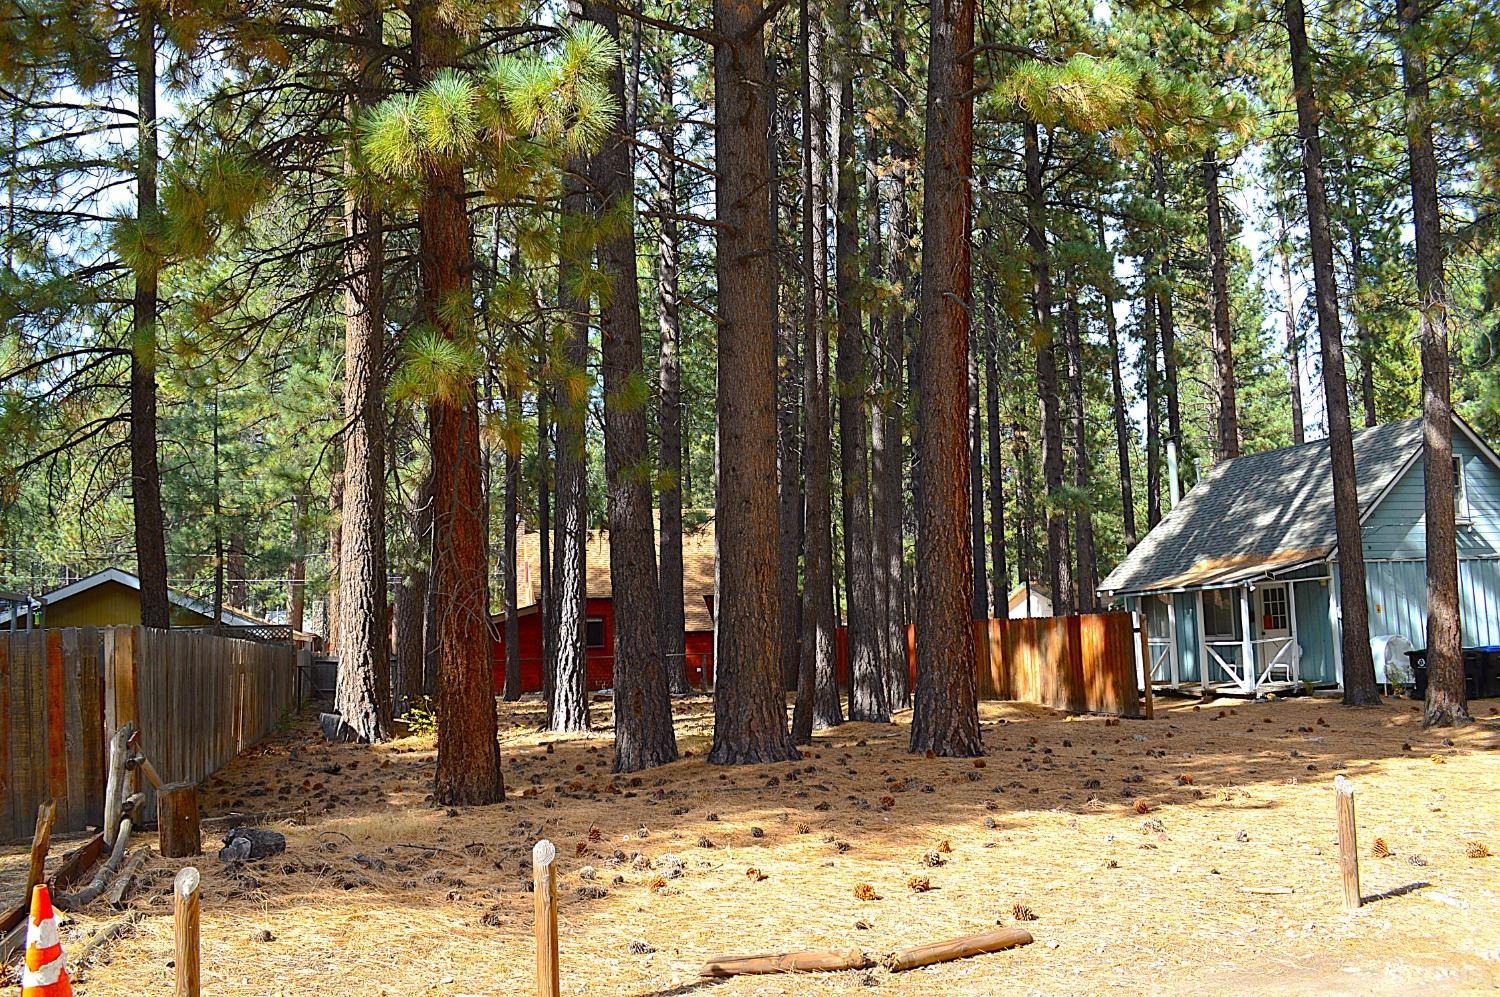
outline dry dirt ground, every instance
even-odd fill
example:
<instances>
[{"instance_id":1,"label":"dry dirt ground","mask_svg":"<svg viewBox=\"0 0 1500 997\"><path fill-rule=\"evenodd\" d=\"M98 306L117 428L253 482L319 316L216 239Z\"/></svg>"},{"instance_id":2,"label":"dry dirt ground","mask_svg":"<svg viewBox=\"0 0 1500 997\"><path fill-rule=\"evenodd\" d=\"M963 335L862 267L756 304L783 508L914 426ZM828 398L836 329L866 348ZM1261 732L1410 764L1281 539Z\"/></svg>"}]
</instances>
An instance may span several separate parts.
<instances>
[{"instance_id":1,"label":"dry dirt ground","mask_svg":"<svg viewBox=\"0 0 1500 997\"><path fill-rule=\"evenodd\" d=\"M230 873L211 855L218 842L205 833L202 921L205 994L529 994L534 976L529 851L540 836L559 845L562 990L571 994L892 994L1159 992L1479 992L1500 986L1500 857L1469 857L1500 846L1500 724L1494 700L1472 704L1481 722L1459 732L1423 733L1412 702L1352 711L1323 698L1205 705L1160 701L1156 720L1111 722L1010 704L983 704L985 759L927 759L906 754L907 714L892 726L852 724L820 733L800 763L728 769L707 765L712 705L700 698L676 703L682 762L634 777L612 777L609 735L561 738L536 732L537 703L501 706L508 802L448 811L430 804L433 740L415 737L376 747L321 744L310 718L300 719L223 771L206 790L206 814L307 807L307 824L283 823L287 853ZM881 970L699 982L695 967L710 954L856 946L873 954L1019 921L1036 939L1029 947L896 975ZM146 915L137 930L80 973L79 994L169 994L172 984L171 862L154 856L132 905ZM1333 779L1341 772L1355 783L1365 907L1344 912L1336 859ZM76 915L63 937L73 952L111 913L101 903ZM608 703L594 703L595 723L607 731ZM866 883L879 899L855 897Z\"/></svg>"}]
</instances>

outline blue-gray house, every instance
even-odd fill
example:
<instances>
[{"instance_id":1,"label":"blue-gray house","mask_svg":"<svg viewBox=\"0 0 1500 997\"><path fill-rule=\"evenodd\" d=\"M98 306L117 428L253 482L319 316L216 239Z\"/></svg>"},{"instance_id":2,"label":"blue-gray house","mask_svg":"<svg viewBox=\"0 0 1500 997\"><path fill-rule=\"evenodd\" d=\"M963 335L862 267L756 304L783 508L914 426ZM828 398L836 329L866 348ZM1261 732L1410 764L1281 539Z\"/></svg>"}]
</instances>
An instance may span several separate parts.
<instances>
[{"instance_id":1,"label":"blue-gray house","mask_svg":"<svg viewBox=\"0 0 1500 997\"><path fill-rule=\"evenodd\" d=\"M1210 688L1252 694L1303 684L1341 686L1342 664L1331 468L1327 442L1319 441L1233 459L1215 465L1101 583L1100 590L1144 614L1153 682L1171 687L1200 686L1206 673ZM1424 647L1426 621L1423 450L1420 418L1356 431L1354 441L1372 638L1393 633ZM1467 646L1500 644L1500 458L1465 422L1457 418L1453 435L1463 642Z\"/></svg>"}]
</instances>

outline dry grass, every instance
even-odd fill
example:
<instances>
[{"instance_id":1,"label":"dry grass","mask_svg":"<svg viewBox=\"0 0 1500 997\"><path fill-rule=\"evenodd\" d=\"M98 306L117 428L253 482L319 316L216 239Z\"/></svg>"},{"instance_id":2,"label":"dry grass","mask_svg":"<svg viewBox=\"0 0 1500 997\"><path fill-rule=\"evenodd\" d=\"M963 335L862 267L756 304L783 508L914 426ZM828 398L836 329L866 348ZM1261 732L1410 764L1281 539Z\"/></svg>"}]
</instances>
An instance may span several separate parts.
<instances>
[{"instance_id":1,"label":"dry grass","mask_svg":"<svg viewBox=\"0 0 1500 997\"><path fill-rule=\"evenodd\" d=\"M1500 729L1493 718L1460 732L1422 733L1413 703L1350 711L1324 699L1161 708L1156 721L1113 724L1009 704L983 704L986 765L906 754L907 727L854 724L821 733L801 763L731 770L706 765L712 706L700 698L677 703L682 762L635 776L612 776L608 735L560 738L536 733L536 703L502 706L509 801L493 807L447 810L431 806L432 742L415 738L376 747L321 744L308 720L239 759L206 789L206 812L272 810L307 802L310 824L286 827L288 852L232 875L204 856L204 992L215 994L524 994L532 987L530 846L544 835L559 845L563 988L567 994L854 994L874 984L898 994L1208 990L1465 991L1500 983L1500 886L1494 861L1466 858L1469 843L1493 839L1500 824ZM1036 945L892 977L881 970L697 984L694 969L709 954L858 946L871 954L1014 922L1027 917ZM168 885L179 862L153 858L134 905L147 915L134 936L113 945L110 962L85 971L80 995L169 993L172 928ZM1331 782L1337 771L1354 780L1362 842L1385 838L1393 856L1363 864L1365 908L1342 911ZM96 904L64 932L71 950L112 913ZM596 723L607 724L607 704L595 704Z\"/></svg>"}]
</instances>

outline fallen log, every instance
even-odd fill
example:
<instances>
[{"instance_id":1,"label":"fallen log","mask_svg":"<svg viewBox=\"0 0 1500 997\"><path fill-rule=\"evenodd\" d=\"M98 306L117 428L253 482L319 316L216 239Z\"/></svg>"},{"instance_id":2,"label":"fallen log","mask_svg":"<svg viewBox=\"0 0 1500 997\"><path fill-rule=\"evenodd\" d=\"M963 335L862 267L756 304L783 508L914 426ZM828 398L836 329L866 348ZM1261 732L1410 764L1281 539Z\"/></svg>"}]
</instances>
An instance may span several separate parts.
<instances>
[{"instance_id":1,"label":"fallen log","mask_svg":"<svg viewBox=\"0 0 1500 997\"><path fill-rule=\"evenodd\" d=\"M104 947L112 941L120 937L133 928L144 916L143 911L133 910L101 927L94 932L75 956L68 960L75 967L81 967L87 964L90 959L102 954Z\"/></svg>"},{"instance_id":2,"label":"fallen log","mask_svg":"<svg viewBox=\"0 0 1500 997\"><path fill-rule=\"evenodd\" d=\"M898 972L934 964L1002 950L1031 943L1034 939L1027 930L1016 928L1002 928L997 930L899 950L884 958L882 962L891 972Z\"/></svg>"},{"instance_id":3,"label":"fallen log","mask_svg":"<svg viewBox=\"0 0 1500 997\"><path fill-rule=\"evenodd\" d=\"M150 850L148 846L142 846L134 851L126 865L109 890L107 896L107 901L111 907L119 908L123 905L125 897L132 885L135 877L149 856Z\"/></svg>"},{"instance_id":4,"label":"fallen log","mask_svg":"<svg viewBox=\"0 0 1500 997\"><path fill-rule=\"evenodd\" d=\"M132 818L124 817L120 822L113 849L109 858L100 868L91 882L75 893L59 893L52 898L56 906L66 911L76 911L88 905L102 894L109 880L120 867L126 851L132 828Z\"/></svg>"},{"instance_id":5,"label":"fallen log","mask_svg":"<svg viewBox=\"0 0 1500 997\"><path fill-rule=\"evenodd\" d=\"M209 817L202 817L200 822L202 831L227 830L236 827L255 827L284 822L289 822L295 825L305 825L307 821L307 812L305 806L292 809L251 813L232 812L224 815Z\"/></svg>"},{"instance_id":6,"label":"fallen log","mask_svg":"<svg viewBox=\"0 0 1500 997\"><path fill-rule=\"evenodd\" d=\"M706 978L722 978L740 975L757 975L783 973L828 972L869 968L876 963L861 950L845 950L811 951L757 954L742 956L722 956L710 958L699 971L699 976Z\"/></svg>"}]
</instances>

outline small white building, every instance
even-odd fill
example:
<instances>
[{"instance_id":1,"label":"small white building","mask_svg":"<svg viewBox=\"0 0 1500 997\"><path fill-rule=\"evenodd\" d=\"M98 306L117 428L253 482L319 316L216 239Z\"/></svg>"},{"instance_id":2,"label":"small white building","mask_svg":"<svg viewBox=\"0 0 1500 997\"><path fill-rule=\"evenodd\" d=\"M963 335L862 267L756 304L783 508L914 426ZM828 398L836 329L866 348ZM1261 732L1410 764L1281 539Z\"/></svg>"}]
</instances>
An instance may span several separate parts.
<instances>
[{"instance_id":1,"label":"small white building","mask_svg":"<svg viewBox=\"0 0 1500 997\"><path fill-rule=\"evenodd\" d=\"M1054 616L1053 605L1049 592L1031 582L1024 581L1011 590L1008 597L1008 618L1013 619L1050 617Z\"/></svg>"}]
</instances>

